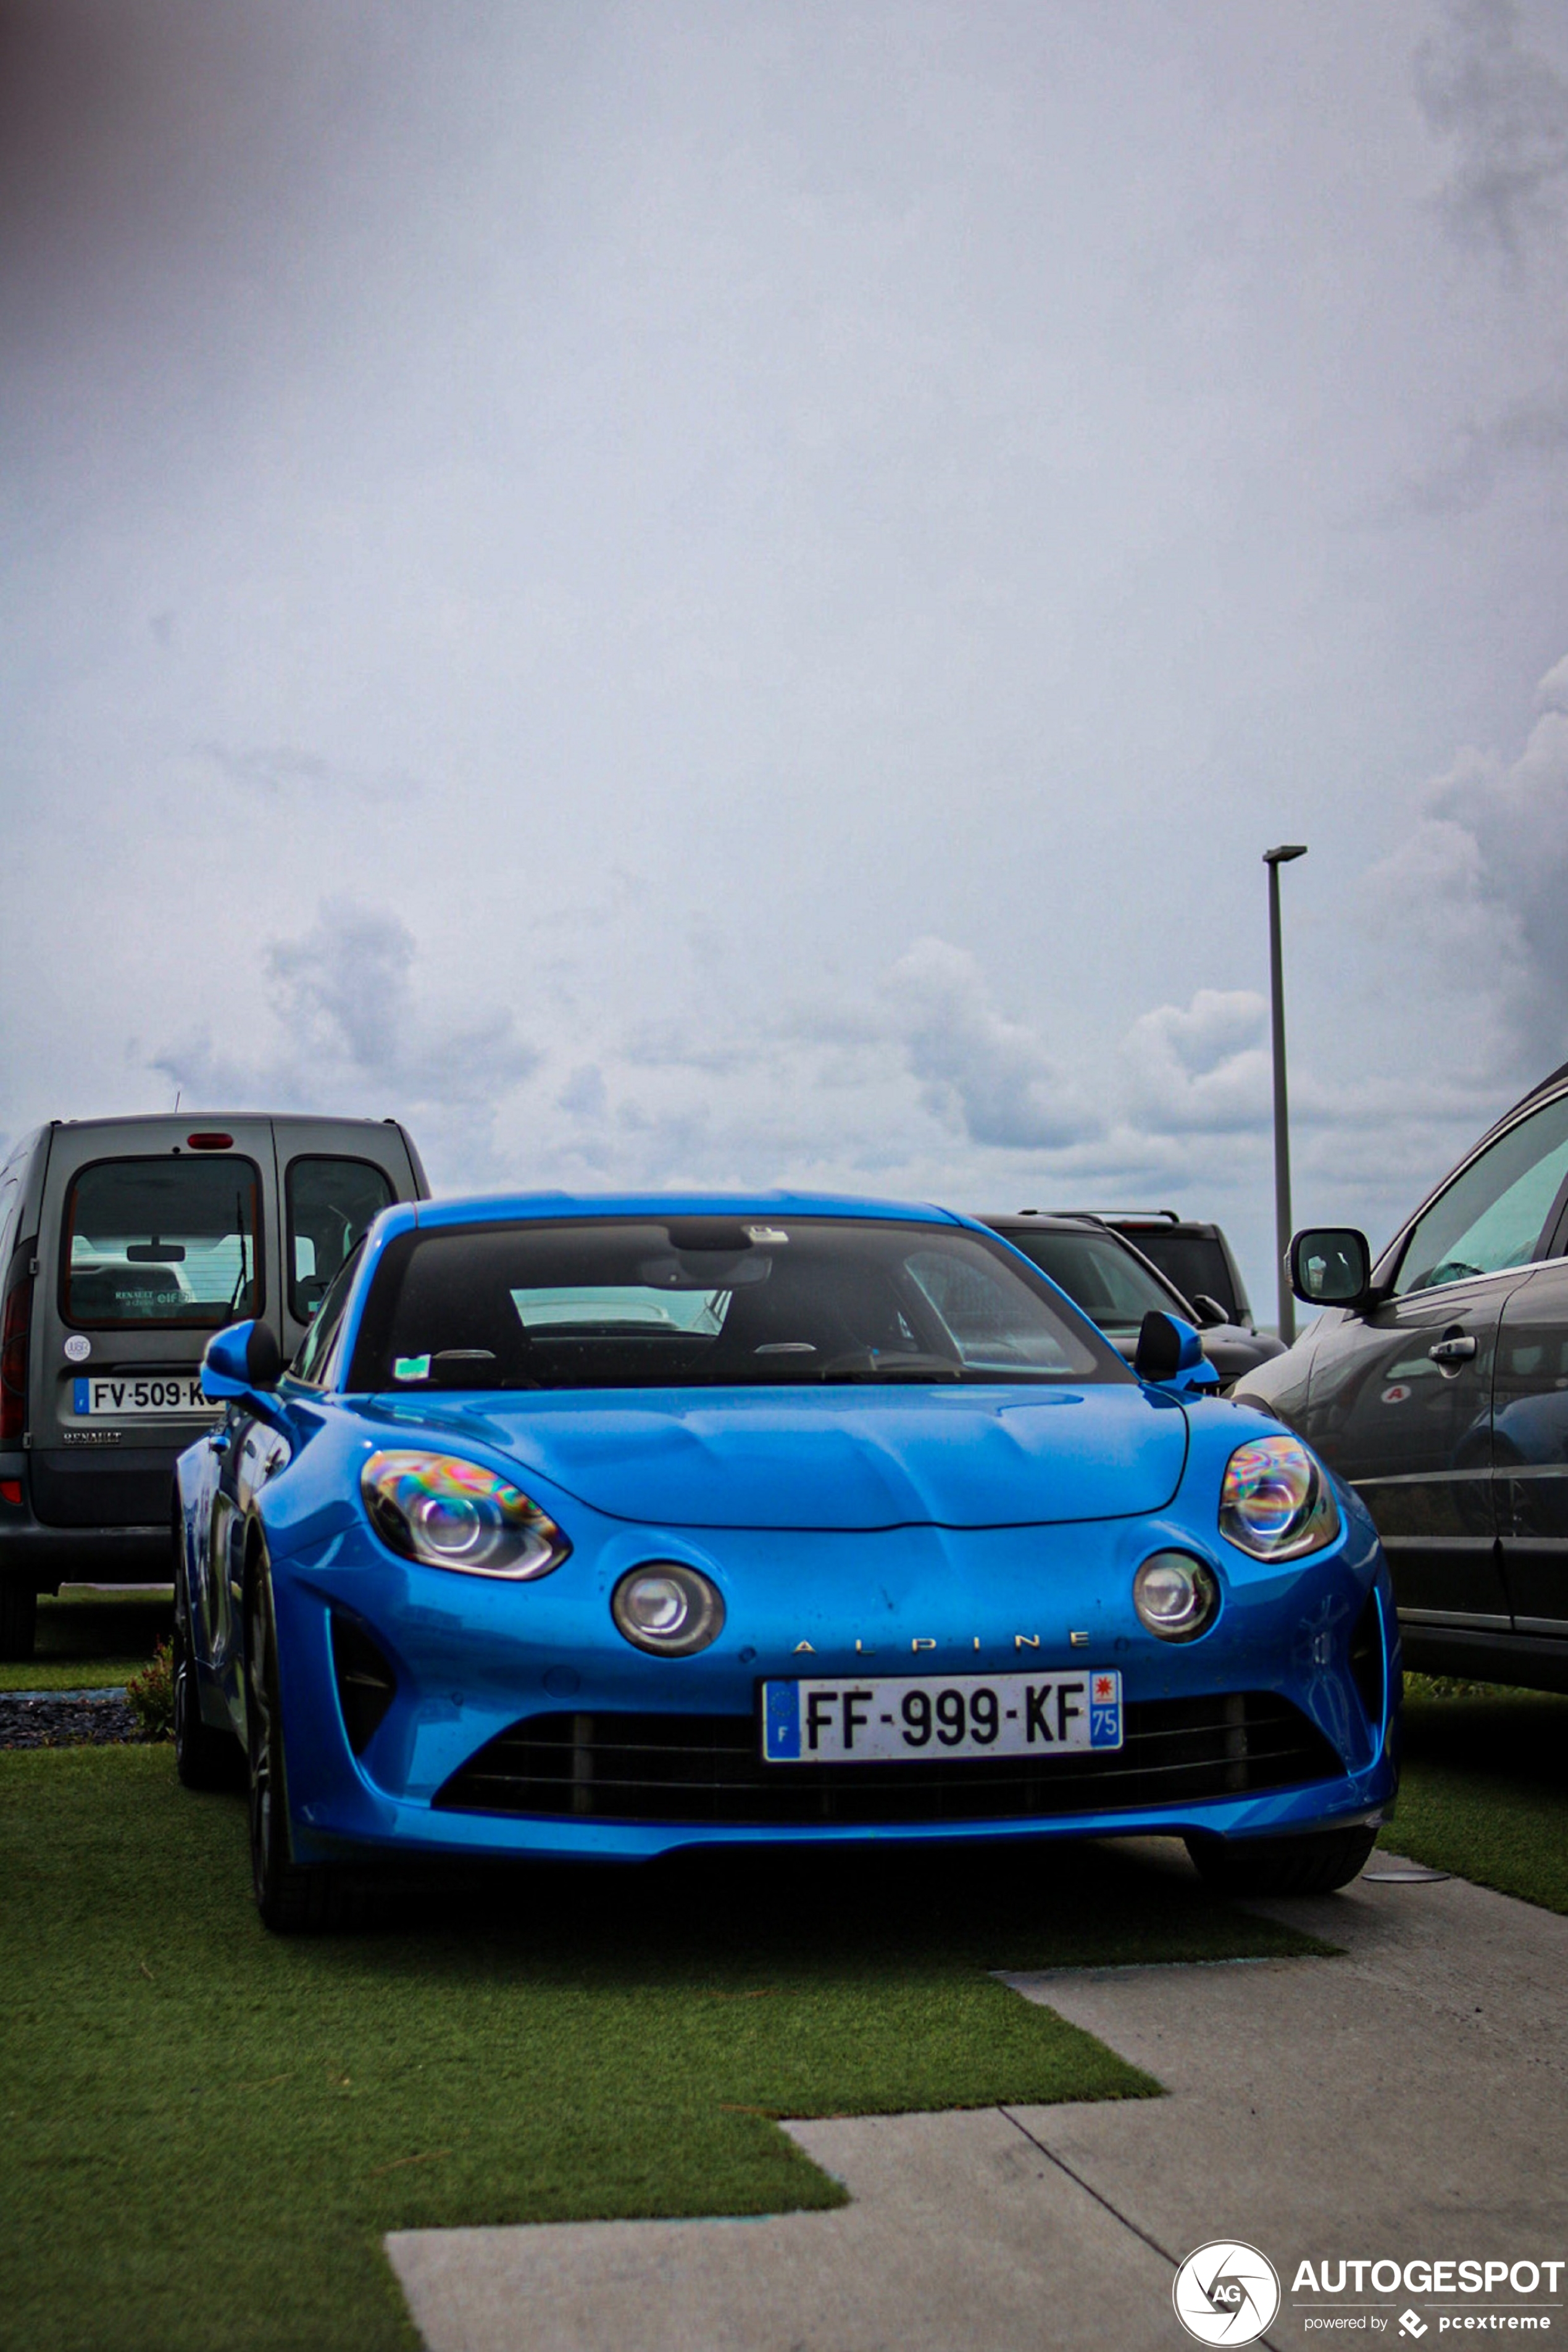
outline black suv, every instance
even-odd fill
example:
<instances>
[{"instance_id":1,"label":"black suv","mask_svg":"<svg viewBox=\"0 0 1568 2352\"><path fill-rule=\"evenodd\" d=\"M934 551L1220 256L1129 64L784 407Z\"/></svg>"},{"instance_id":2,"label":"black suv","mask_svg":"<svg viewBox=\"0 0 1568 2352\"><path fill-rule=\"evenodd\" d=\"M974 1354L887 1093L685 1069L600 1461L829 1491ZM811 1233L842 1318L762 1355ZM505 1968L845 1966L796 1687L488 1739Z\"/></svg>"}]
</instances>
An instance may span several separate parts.
<instances>
[{"instance_id":1,"label":"black suv","mask_svg":"<svg viewBox=\"0 0 1568 2352\"><path fill-rule=\"evenodd\" d=\"M982 1219L1055 1282L1106 1334L1127 1360L1133 1357L1143 1316L1152 1309L1175 1314L1199 1327L1205 1354L1214 1365L1222 1385L1231 1383L1281 1350L1279 1340L1232 1322L1214 1298L1193 1299L1107 1222L1091 1215L1026 1211L986 1215Z\"/></svg>"},{"instance_id":2,"label":"black suv","mask_svg":"<svg viewBox=\"0 0 1568 2352\"><path fill-rule=\"evenodd\" d=\"M1122 1235L1189 1299L1198 1302L1206 1297L1215 1301L1227 1321L1251 1332L1257 1327L1236 1258L1221 1227L1215 1223L1182 1218L1174 1210L1065 1210L1058 1214L1091 1218Z\"/></svg>"}]
</instances>

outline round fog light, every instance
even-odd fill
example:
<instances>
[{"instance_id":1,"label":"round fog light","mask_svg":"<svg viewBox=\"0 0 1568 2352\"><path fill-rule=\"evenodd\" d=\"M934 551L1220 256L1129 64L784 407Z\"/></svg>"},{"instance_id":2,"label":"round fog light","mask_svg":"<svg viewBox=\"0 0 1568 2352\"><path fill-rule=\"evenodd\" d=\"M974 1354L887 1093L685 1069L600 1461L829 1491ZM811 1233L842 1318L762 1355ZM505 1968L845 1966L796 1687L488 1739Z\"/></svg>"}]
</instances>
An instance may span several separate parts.
<instances>
[{"instance_id":1,"label":"round fog light","mask_svg":"<svg viewBox=\"0 0 1568 2352\"><path fill-rule=\"evenodd\" d=\"M1144 1627L1163 1640L1180 1642L1191 1640L1205 1631L1215 1615L1219 1596L1217 1580L1213 1571L1203 1562L1185 1553L1163 1550L1145 1560L1137 1570L1132 1588L1136 1612Z\"/></svg>"},{"instance_id":2,"label":"round fog light","mask_svg":"<svg viewBox=\"0 0 1568 2352\"><path fill-rule=\"evenodd\" d=\"M615 1624L629 1643L650 1654L676 1656L689 1655L709 1646L722 1630L725 1613L721 1595L707 1578L683 1563L657 1560L629 1571L616 1586L611 1604Z\"/></svg>"}]
</instances>

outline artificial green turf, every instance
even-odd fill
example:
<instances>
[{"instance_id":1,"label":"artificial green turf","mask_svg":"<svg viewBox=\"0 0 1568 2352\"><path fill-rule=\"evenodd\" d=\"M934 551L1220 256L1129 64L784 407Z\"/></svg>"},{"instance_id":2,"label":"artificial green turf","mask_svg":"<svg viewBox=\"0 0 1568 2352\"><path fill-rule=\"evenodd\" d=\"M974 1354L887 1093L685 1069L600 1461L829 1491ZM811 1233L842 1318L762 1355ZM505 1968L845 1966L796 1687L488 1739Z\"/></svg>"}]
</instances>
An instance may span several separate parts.
<instances>
[{"instance_id":1,"label":"artificial green turf","mask_svg":"<svg viewBox=\"0 0 1568 2352\"><path fill-rule=\"evenodd\" d=\"M0 1755L0 1960L5 1981L0 2151L0 2342L18 2352L363 2352L414 2344L377 2242L389 2228L594 2217L751 2213L839 2203L842 2194L769 2118L1151 2095L1158 2087L1080 2031L994 1983L988 1969L1324 1948L1100 1849L713 1855L637 1872L552 1872L395 1900L379 1926L317 1941L268 1938L249 1903L242 1801L181 1791L166 1747Z\"/></svg>"},{"instance_id":2,"label":"artificial green turf","mask_svg":"<svg viewBox=\"0 0 1568 2352\"><path fill-rule=\"evenodd\" d=\"M0 1662L0 1692L102 1687L122 1685L146 1664L159 1642L168 1639L173 1624L173 1590L109 1591L68 1587L58 1597L41 1596L38 1604L37 1634L33 1660Z\"/></svg>"},{"instance_id":3,"label":"artificial green turf","mask_svg":"<svg viewBox=\"0 0 1568 2352\"><path fill-rule=\"evenodd\" d=\"M1487 1686L1469 1687L1456 1695L1426 1695L1432 1686L1417 1684L1405 1716L1405 1758L1395 1821L1381 1843L1415 1860L1556 1911L1568 1913L1568 1696Z\"/></svg>"}]
</instances>

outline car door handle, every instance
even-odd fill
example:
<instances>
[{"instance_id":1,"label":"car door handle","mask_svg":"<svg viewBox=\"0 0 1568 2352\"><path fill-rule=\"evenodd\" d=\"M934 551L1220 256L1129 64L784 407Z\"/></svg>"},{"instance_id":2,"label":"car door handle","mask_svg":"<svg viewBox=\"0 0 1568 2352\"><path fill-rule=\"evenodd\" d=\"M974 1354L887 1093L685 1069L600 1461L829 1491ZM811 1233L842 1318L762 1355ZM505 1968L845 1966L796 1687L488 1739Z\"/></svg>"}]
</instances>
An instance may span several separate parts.
<instances>
[{"instance_id":1,"label":"car door handle","mask_svg":"<svg viewBox=\"0 0 1568 2352\"><path fill-rule=\"evenodd\" d=\"M1478 1352L1479 1342L1475 1336L1458 1336L1442 1339L1427 1350L1430 1360L1440 1365L1458 1364L1475 1358Z\"/></svg>"}]
</instances>

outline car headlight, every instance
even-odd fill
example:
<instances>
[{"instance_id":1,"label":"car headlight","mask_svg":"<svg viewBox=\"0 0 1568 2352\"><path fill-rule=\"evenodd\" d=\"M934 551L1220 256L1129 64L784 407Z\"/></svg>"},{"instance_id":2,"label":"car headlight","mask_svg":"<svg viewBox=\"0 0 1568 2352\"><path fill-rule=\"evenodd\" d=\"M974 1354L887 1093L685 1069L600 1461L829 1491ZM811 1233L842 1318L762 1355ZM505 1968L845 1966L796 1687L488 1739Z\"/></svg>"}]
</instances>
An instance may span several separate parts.
<instances>
[{"instance_id":1,"label":"car headlight","mask_svg":"<svg viewBox=\"0 0 1568 2352\"><path fill-rule=\"evenodd\" d=\"M611 1601L612 1616L623 1636L638 1648L654 1655L688 1656L710 1645L721 1632L726 1618L722 1597L709 1579L683 1563L656 1560L627 1572L616 1586Z\"/></svg>"},{"instance_id":2,"label":"car headlight","mask_svg":"<svg viewBox=\"0 0 1568 2352\"><path fill-rule=\"evenodd\" d=\"M1166 1549L1143 1560L1133 1579L1133 1601L1138 1616L1146 1628L1165 1641L1188 1642L1205 1630L1215 1615L1219 1601L1218 1580L1206 1564L1189 1554Z\"/></svg>"},{"instance_id":3,"label":"car headlight","mask_svg":"<svg viewBox=\"0 0 1568 2352\"><path fill-rule=\"evenodd\" d=\"M1340 1516L1330 1482L1310 1452L1294 1436L1279 1435L1249 1441L1232 1454L1225 1476L1219 1511L1220 1530L1229 1541L1256 1559L1269 1560L1297 1558L1327 1547L1340 1533Z\"/></svg>"},{"instance_id":4,"label":"car headlight","mask_svg":"<svg viewBox=\"0 0 1568 2352\"><path fill-rule=\"evenodd\" d=\"M531 1580L550 1573L568 1557L572 1547L555 1522L500 1475L462 1459L414 1450L373 1453L361 1470L362 1495L374 1527L389 1548L421 1563L511 1580Z\"/></svg>"}]
</instances>

